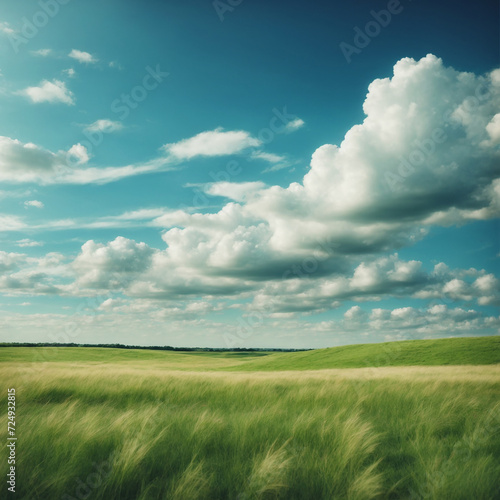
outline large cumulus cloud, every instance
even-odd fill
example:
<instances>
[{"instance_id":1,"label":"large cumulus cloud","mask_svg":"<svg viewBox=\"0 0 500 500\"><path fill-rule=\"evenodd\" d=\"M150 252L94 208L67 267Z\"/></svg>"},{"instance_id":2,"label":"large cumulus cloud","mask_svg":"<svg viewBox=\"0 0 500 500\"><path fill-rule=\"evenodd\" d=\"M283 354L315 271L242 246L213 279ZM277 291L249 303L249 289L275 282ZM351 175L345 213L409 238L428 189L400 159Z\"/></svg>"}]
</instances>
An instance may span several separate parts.
<instances>
[{"instance_id":1,"label":"large cumulus cloud","mask_svg":"<svg viewBox=\"0 0 500 500\"><path fill-rule=\"evenodd\" d=\"M363 108L367 116L362 123L351 128L340 145L323 145L314 152L309 170L300 183L293 183L285 188L275 186L252 189L241 203L231 202L216 214L188 214L181 211L155 221L166 228L163 238L168 246L161 265L166 269L166 262L199 275L231 278L238 275L251 280L282 278L292 266L304 264L304 259L315 259L317 275L343 272L358 259L411 244L424 236L431 225L459 223L498 216L500 206L500 154L499 149L500 69L481 77L446 67L439 58L429 55L418 61L406 58L395 64L392 78L377 79L371 84ZM206 191L221 194L224 186L212 186Z\"/></svg>"},{"instance_id":2,"label":"large cumulus cloud","mask_svg":"<svg viewBox=\"0 0 500 500\"><path fill-rule=\"evenodd\" d=\"M500 107L500 69L480 77L445 67L440 59L430 55L418 61L404 59L395 64L393 77L374 81L370 86L363 108L367 116L362 124L351 127L340 145L323 145L313 153L310 169L302 181L284 189L276 187L264 190L249 205L249 210L268 222L273 231L273 243L276 249L306 248L320 239L332 240L336 247L335 253L369 252L411 242L427 225L489 218L498 215L500 161L497 112Z\"/></svg>"}]
</instances>

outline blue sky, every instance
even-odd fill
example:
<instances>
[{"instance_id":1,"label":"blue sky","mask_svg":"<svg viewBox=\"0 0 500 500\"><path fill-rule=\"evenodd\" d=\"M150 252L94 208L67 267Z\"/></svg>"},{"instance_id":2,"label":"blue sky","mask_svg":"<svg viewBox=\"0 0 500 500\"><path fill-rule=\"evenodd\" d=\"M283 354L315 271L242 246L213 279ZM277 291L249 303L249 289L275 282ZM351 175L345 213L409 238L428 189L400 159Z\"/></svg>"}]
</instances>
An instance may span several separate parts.
<instances>
[{"instance_id":1,"label":"blue sky","mask_svg":"<svg viewBox=\"0 0 500 500\"><path fill-rule=\"evenodd\" d=\"M419 1L359 2L352 4L220 0L215 2L45 1L22 3L7 0L0 11L0 341L45 341L191 346L315 347L399 339L499 333L500 93L498 5Z\"/></svg>"}]
</instances>

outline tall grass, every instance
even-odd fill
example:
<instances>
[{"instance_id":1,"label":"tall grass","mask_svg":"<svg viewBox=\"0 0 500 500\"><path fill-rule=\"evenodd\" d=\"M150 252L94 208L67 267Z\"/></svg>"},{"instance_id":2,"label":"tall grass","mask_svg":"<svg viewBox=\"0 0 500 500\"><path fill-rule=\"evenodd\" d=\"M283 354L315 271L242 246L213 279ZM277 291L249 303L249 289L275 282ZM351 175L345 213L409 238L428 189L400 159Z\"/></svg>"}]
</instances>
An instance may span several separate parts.
<instances>
[{"instance_id":1,"label":"tall grass","mask_svg":"<svg viewBox=\"0 0 500 500\"><path fill-rule=\"evenodd\" d=\"M142 499L360 499L383 498L486 499L500 498L500 367L429 367L253 373L191 372L118 365L89 368L62 363L48 364L38 373L22 365L5 363L0 369L0 406L7 408L7 387L16 387L17 398L18 499ZM6 474L6 460L0 460L0 474ZM0 437L6 443L6 426L1 426Z\"/></svg>"}]
</instances>

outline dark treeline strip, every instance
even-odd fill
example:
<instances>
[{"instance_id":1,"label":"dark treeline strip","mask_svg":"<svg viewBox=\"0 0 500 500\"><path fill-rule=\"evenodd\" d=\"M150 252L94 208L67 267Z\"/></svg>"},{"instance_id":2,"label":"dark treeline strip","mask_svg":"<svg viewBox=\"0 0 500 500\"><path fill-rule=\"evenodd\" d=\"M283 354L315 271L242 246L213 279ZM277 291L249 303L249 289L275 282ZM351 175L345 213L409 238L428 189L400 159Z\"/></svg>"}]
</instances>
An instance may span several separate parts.
<instances>
[{"instance_id":1,"label":"dark treeline strip","mask_svg":"<svg viewBox=\"0 0 500 500\"><path fill-rule=\"evenodd\" d=\"M200 352L285 352L307 351L311 349L296 349L274 348L221 348L199 347L183 347L161 346L142 346L134 345L112 344L87 344L65 343L28 343L0 343L0 348L3 347L80 347L103 348L128 349L150 350L154 350Z\"/></svg>"}]
</instances>

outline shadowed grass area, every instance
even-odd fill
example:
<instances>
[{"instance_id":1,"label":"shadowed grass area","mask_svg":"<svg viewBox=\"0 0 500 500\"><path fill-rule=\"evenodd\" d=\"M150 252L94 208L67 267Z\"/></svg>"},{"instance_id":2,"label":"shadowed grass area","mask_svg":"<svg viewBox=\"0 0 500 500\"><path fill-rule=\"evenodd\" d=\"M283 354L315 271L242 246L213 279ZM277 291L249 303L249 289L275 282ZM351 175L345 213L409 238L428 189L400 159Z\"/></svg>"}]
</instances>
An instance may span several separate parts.
<instances>
[{"instance_id":1,"label":"shadowed grass area","mask_svg":"<svg viewBox=\"0 0 500 500\"><path fill-rule=\"evenodd\" d=\"M402 367L274 372L230 373L218 371L194 372L138 367L130 363L89 367L60 362L45 365L37 372L30 363L4 363L0 368L1 406L6 407L7 387L16 387L17 399L18 498L31 499L114 499L323 499L418 498L483 499L498 498L500 469L500 366ZM6 474L6 459L0 462L0 474ZM6 427L0 429L0 438L6 443Z\"/></svg>"}]
</instances>

